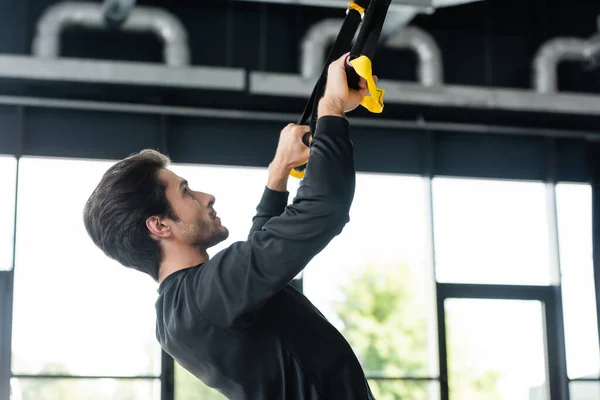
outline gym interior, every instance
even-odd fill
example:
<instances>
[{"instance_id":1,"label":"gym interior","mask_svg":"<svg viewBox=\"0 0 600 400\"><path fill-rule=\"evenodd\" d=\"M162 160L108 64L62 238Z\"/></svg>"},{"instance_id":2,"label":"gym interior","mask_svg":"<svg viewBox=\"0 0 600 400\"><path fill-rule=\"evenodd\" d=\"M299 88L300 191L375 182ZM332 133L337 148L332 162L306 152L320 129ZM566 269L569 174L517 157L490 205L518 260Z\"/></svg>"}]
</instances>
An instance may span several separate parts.
<instances>
[{"instance_id":1,"label":"gym interior","mask_svg":"<svg viewBox=\"0 0 600 400\"><path fill-rule=\"evenodd\" d=\"M600 400L600 30L600 3L582 0L392 0L371 62L378 86L385 91L383 112L374 113L362 107L348 114L357 170L356 191L349 224L292 282L347 339L361 363L376 400ZM231 234L227 240L210 250L211 255L247 237L282 127L299 120L349 10L346 0L289 0L115 1L0 0L0 299L0 400L218 400L226 397L199 381L161 349L155 338L157 282L106 257L89 239L82 221L83 205L103 174L114 162L144 149L156 149L172 158L172 170L217 199L215 206ZM291 201L303 180L292 176L288 185Z\"/></svg>"}]
</instances>

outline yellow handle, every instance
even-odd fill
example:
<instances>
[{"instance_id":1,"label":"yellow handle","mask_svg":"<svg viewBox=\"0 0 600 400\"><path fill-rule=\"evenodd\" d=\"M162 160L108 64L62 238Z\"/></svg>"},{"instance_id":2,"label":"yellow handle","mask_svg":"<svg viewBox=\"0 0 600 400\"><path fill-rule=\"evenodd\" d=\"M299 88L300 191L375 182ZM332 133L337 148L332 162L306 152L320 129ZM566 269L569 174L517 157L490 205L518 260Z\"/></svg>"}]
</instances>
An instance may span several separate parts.
<instances>
[{"instance_id":1,"label":"yellow handle","mask_svg":"<svg viewBox=\"0 0 600 400\"><path fill-rule=\"evenodd\" d=\"M370 95L368 95L362 100L361 105L373 113L382 113L384 106L383 98L386 91L377 87L372 74L372 64L370 59L365 56L361 56L353 60L349 61L350 65L354 68L358 75L366 80ZM304 178L304 170L299 171L292 169L290 173L290 176L300 179ZM312 135L308 140L312 139Z\"/></svg>"},{"instance_id":2,"label":"yellow handle","mask_svg":"<svg viewBox=\"0 0 600 400\"><path fill-rule=\"evenodd\" d=\"M361 56L348 62L354 68L358 75L366 80L370 94L365 97L361 103L362 106L366 108L371 112L376 113L382 113L384 106L383 101L383 97L385 93L385 90L378 88L375 83L372 73L372 64L370 59L365 56Z\"/></svg>"},{"instance_id":3,"label":"yellow handle","mask_svg":"<svg viewBox=\"0 0 600 400\"><path fill-rule=\"evenodd\" d=\"M299 171L292 169L290 173L290 177L291 176L295 178L301 179L305 176L304 175L305 170Z\"/></svg>"}]
</instances>

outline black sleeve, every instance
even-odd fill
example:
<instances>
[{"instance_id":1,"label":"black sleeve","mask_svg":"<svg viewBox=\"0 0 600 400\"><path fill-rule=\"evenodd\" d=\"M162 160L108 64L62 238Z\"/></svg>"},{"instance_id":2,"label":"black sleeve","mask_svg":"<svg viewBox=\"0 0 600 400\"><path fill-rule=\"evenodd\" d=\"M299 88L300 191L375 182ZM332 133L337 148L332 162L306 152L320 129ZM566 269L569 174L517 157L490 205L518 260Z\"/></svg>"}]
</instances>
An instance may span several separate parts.
<instances>
[{"instance_id":1,"label":"black sleeve","mask_svg":"<svg viewBox=\"0 0 600 400\"><path fill-rule=\"evenodd\" d=\"M283 288L320 252L340 233L348 221L355 188L355 170L352 143L349 136L349 124L346 118L327 116L319 119L311 146L309 158L304 177L292 204L286 207L283 213L270 219L260 230L253 233L247 241L237 242L217 254L190 275L189 285L197 306L204 317L216 325L228 328L244 326L253 312L259 309L270 298Z\"/></svg>"},{"instance_id":2,"label":"black sleeve","mask_svg":"<svg viewBox=\"0 0 600 400\"><path fill-rule=\"evenodd\" d=\"M261 230L266 222L273 217L280 215L283 213L287 204L289 196L289 192L287 191L282 192L273 190L265 186L262 197L257 207L255 216L254 216L252 221L253 223L249 233L248 240L250 240L253 233Z\"/></svg>"}]
</instances>

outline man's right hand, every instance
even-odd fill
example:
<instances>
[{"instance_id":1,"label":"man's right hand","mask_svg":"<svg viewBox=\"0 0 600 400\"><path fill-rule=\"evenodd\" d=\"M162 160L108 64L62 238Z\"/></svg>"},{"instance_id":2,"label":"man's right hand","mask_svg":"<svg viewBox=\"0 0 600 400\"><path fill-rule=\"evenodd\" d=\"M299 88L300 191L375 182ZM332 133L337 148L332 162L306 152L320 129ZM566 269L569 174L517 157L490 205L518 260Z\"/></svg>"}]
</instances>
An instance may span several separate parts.
<instances>
[{"instance_id":1,"label":"man's right hand","mask_svg":"<svg viewBox=\"0 0 600 400\"><path fill-rule=\"evenodd\" d=\"M273 161L273 164L283 167L288 173L291 169L304 164L308 160L310 149L302 142L302 137L311 130L309 126L303 126L290 123L281 131L275 157Z\"/></svg>"},{"instance_id":2,"label":"man's right hand","mask_svg":"<svg viewBox=\"0 0 600 400\"><path fill-rule=\"evenodd\" d=\"M287 187L288 178L292 169L306 163L309 157L310 149L303 143L302 138L310 130L310 126L302 126L290 123L281 131L275 156L269 167L269 175L267 187L276 191L285 191Z\"/></svg>"},{"instance_id":3,"label":"man's right hand","mask_svg":"<svg viewBox=\"0 0 600 400\"><path fill-rule=\"evenodd\" d=\"M349 54L348 52L328 66L328 73L325 92L323 98L320 100L318 113L319 117L329 115L339 116L344 117L346 113L351 111L358 107L364 98L369 92L365 78L360 78L359 84L360 90L356 90L349 88L347 81L347 76L345 68L345 63ZM377 82L377 77L373 76L375 82Z\"/></svg>"}]
</instances>

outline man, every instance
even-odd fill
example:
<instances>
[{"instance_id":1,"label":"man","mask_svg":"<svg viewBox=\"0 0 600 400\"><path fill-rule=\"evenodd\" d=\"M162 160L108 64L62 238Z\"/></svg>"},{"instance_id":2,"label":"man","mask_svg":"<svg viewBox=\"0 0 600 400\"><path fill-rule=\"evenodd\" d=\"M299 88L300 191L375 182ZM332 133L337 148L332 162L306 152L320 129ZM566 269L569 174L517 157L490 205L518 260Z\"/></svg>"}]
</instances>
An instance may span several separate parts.
<instances>
[{"instance_id":1,"label":"man","mask_svg":"<svg viewBox=\"0 0 600 400\"><path fill-rule=\"evenodd\" d=\"M344 66L346 55L330 65L325 93L319 103L317 128L309 150L300 140L309 128L290 124L281 133L275 157L269 166L268 180L247 240L235 243L209 259L206 250L227 238L228 232L215 213L213 196L190 189L185 181L166 168L168 160L159 153L146 151L119 162L107 172L86 204L84 215L86 229L95 243L109 256L128 266L149 274L159 283L157 303L157 337L164 350L195 376L233 400L365 400L373 398L360 364L346 340L290 282L344 227L348 221L355 188L355 172L352 145L345 113L357 107L368 93L364 81L359 92L348 88ZM309 158L304 178L293 203L288 206L287 179L292 168L303 163Z\"/></svg>"}]
</instances>

